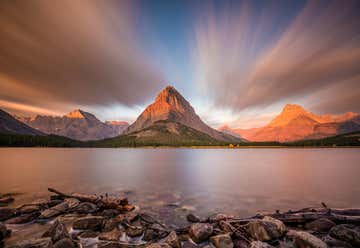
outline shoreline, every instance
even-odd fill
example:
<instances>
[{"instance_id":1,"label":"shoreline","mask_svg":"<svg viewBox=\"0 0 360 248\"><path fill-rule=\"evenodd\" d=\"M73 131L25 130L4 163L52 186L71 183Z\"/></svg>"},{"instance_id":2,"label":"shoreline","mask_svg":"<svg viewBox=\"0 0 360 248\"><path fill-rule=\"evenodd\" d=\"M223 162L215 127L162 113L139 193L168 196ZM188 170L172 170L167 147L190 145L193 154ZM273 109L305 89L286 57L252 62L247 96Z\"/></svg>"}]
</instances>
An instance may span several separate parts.
<instances>
[{"instance_id":1,"label":"shoreline","mask_svg":"<svg viewBox=\"0 0 360 248\"><path fill-rule=\"evenodd\" d=\"M0 149L19 148L36 148L57 149L61 148L66 149L228 149L233 150L240 149L319 149L325 149L329 148L333 149L344 148L360 148L360 146L242 146L238 147L218 146L144 146L130 147L132 146L126 147L64 147L42 146L1 146Z\"/></svg>"},{"instance_id":2,"label":"shoreline","mask_svg":"<svg viewBox=\"0 0 360 248\"><path fill-rule=\"evenodd\" d=\"M0 209L0 247L26 248L31 247L54 247L58 248L75 247L97 247L101 248L128 247L175 248L235 248L306 247L360 247L360 209L335 209L329 208L323 203L321 208L305 208L293 211L282 212L278 211L259 214L245 218L241 218L220 213L215 213L205 218L200 218L195 213L191 213L186 216L188 224L181 226L167 225L146 213L142 212L125 198L107 195L88 195L76 193L69 194L48 188L52 195L47 199L40 199L15 208L10 208L3 205ZM15 200L9 195L2 195L0 199L1 204L11 203Z\"/></svg>"}]
</instances>

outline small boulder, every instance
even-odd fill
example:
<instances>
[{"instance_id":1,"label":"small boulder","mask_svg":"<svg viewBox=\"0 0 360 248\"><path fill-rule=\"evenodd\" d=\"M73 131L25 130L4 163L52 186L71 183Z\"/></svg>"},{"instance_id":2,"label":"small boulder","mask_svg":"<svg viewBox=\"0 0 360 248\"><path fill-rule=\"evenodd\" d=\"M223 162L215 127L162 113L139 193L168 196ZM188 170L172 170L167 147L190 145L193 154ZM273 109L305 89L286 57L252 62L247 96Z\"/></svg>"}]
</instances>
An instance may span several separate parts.
<instances>
[{"instance_id":1,"label":"small boulder","mask_svg":"<svg viewBox=\"0 0 360 248\"><path fill-rule=\"evenodd\" d=\"M1 240L5 239L7 237L11 234L11 230L7 229L7 227L2 223L0 223L0 242L1 244Z\"/></svg>"},{"instance_id":2,"label":"small boulder","mask_svg":"<svg viewBox=\"0 0 360 248\"><path fill-rule=\"evenodd\" d=\"M186 217L189 222L196 223L200 222L200 217L192 213L191 213L186 216L188 217Z\"/></svg>"},{"instance_id":3,"label":"small boulder","mask_svg":"<svg viewBox=\"0 0 360 248\"><path fill-rule=\"evenodd\" d=\"M353 225L345 224L341 224L343 225L338 225L332 228L329 233L330 236L336 239L347 242L356 247L360 247L360 227L358 227Z\"/></svg>"},{"instance_id":4,"label":"small boulder","mask_svg":"<svg viewBox=\"0 0 360 248\"><path fill-rule=\"evenodd\" d=\"M85 217L79 218L74 221L73 226L74 229L89 229L95 231L100 230L102 226L104 218L100 216L87 216Z\"/></svg>"},{"instance_id":5,"label":"small boulder","mask_svg":"<svg viewBox=\"0 0 360 248\"><path fill-rule=\"evenodd\" d=\"M118 227L118 221L117 223L116 219L107 219L105 220L104 220L103 224L102 231L107 232L113 230L113 229Z\"/></svg>"},{"instance_id":6,"label":"small boulder","mask_svg":"<svg viewBox=\"0 0 360 248\"><path fill-rule=\"evenodd\" d=\"M212 225L205 223L194 223L196 224L192 224L189 230L189 234L192 239L193 240L197 243L199 243L206 240L213 232L213 228Z\"/></svg>"},{"instance_id":7,"label":"small boulder","mask_svg":"<svg viewBox=\"0 0 360 248\"><path fill-rule=\"evenodd\" d=\"M15 214L15 210L11 208L0 208L0 221L2 221L12 218Z\"/></svg>"},{"instance_id":8,"label":"small boulder","mask_svg":"<svg viewBox=\"0 0 360 248\"><path fill-rule=\"evenodd\" d=\"M52 243L51 238L40 238L38 239L33 239L25 240L18 242L13 246L10 247L12 248L52 248L54 247Z\"/></svg>"},{"instance_id":9,"label":"small boulder","mask_svg":"<svg viewBox=\"0 0 360 248\"><path fill-rule=\"evenodd\" d=\"M302 231L298 231L290 230L286 235L294 240L294 242L298 248L327 248L327 246L325 242L313 235L307 232Z\"/></svg>"},{"instance_id":10,"label":"small boulder","mask_svg":"<svg viewBox=\"0 0 360 248\"><path fill-rule=\"evenodd\" d=\"M278 238L284 235L285 231L286 231L286 227L282 221L266 216L261 220L256 220L250 221L246 226L245 224L246 231L254 240L259 241L267 241Z\"/></svg>"},{"instance_id":11,"label":"small boulder","mask_svg":"<svg viewBox=\"0 0 360 248\"><path fill-rule=\"evenodd\" d=\"M234 246L234 245L231 238L229 234L221 234L214 236L210 237L210 240L213 245L217 248L233 248Z\"/></svg>"},{"instance_id":12,"label":"small boulder","mask_svg":"<svg viewBox=\"0 0 360 248\"><path fill-rule=\"evenodd\" d=\"M41 212L40 218L45 218L45 219L54 217L61 214L65 212L69 209L68 203L64 202L61 203L56 205L52 207Z\"/></svg>"},{"instance_id":13,"label":"small boulder","mask_svg":"<svg viewBox=\"0 0 360 248\"><path fill-rule=\"evenodd\" d=\"M208 216L208 221L212 223L213 223L225 220L229 218L229 216L225 214L221 213L218 213L214 214L209 217Z\"/></svg>"},{"instance_id":14,"label":"small boulder","mask_svg":"<svg viewBox=\"0 0 360 248\"><path fill-rule=\"evenodd\" d=\"M119 211L115 209L106 209L102 212L102 216L111 218L116 216L120 214L120 211Z\"/></svg>"},{"instance_id":15,"label":"small boulder","mask_svg":"<svg viewBox=\"0 0 360 248\"><path fill-rule=\"evenodd\" d=\"M56 242L63 239L70 238L70 236L64 224L62 223L58 220L56 220L50 227L42 236L43 237L50 237L54 243L55 242Z\"/></svg>"},{"instance_id":16,"label":"small boulder","mask_svg":"<svg viewBox=\"0 0 360 248\"><path fill-rule=\"evenodd\" d=\"M144 241L151 241L157 239L158 236L156 232L152 229L149 228L145 230L143 238Z\"/></svg>"},{"instance_id":17,"label":"small boulder","mask_svg":"<svg viewBox=\"0 0 360 248\"><path fill-rule=\"evenodd\" d=\"M333 227L336 225L334 222L326 218L321 218L306 224L305 227L306 229L311 230L317 232L327 232Z\"/></svg>"},{"instance_id":18,"label":"small boulder","mask_svg":"<svg viewBox=\"0 0 360 248\"><path fill-rule=\"evenodd\" d=\"M26 214L22 215L9 219L4 222L7 224L22 224L30 222L36 219L40 214L41 213L35 212L34 213Z\"/></svg>"},{"instance_id":19,"label":"small boulder","mask_svg":"<svg viewBox=\"0 0 360 248\"><path fill-rule=\"evenodd\" d=\"M114 241L118 241L122 235L124 233L118 229L116 228L108 232L104 232L99 234L99 239L101 240Z\"/></svg>"},{"instance_id":20,"label":"small boulder","mask_svg":"<svg viewBox=\"0 0 360 248\"><path fill-rule=\"evenodd\" d=\"M142 235L142 234L144 231L145 230L141 227L132 226L132 227L127 228L126 230L126 234L130 237L137 237L141 235Z\"/></svg>"},{"instance_id":21,"label":"small boulder","mask_svg":"<svg viewBox=\"0 0 360 248\"><path fill-rule=\"evenodd\" d=\"M72 240L68 238L63 238L65 239L62 239L58 241L54 244L54 248L75 248L75 246Z\"/></svg>"},{"instance_id":22,"label":"small boulder","mask_svg":"<svg viewBox=\"0 0 360 248\"><path fill-rule=\"evenodd\" d=\"M24 206L19 209L19 213L22 214L27 214L35 212L39 212L41 209L40 205L26 205L28 206Z\"/></svg>"},{"instance_id":23,"label":"small boulder","mask_svg":"<svg viewBox=\"0 0 360 248\"><path fill-rule=\"evenodd\" d=\"M75 209L74 208L75 212L80 213L84 213L88 214L89 213L93 213L97 211L99 210L97 209L99 209L97 205L89 202L84 202L80 203Z\"/></svg>"},{"instance_id":24,"label":"small boulder","mask_svg":"<svg viewBox=\"0 0 360 248\"><path fill-rule=\"evenodd\" d=\"M176 248L181 248L181 244L177 235L175 231L171 231L169 235L166 238L164 242L170 245L171 247Z\"/></svg>"},{"instance_id":25,"label":"small boulder","mask_svg":"<svg viewBox=\"0 0 360 248\"><path fill-rule=\"evenodd\" d=\"M80 201L78 199L74 198L67 198L63 201L66 202L68 205L69 209L73 209L77 207L80 203Z\"/></svg>"},{"instance_id":26,"label":"small boulder","mask_svg":"<svg viewBox=\"0 0 360 248\"><path fill-rule=\"evenodd\" d=\"M0 196L0 205L7 205L14 201L15 199L13 197L9 196L3 196L5 197Z\"/></svg>"},{"instance_id":27,"label":"small boulder","mask_svg":"<svg viewBox=\"0 0 360 248\"><path fill-rule=\"evenodd\" d=\"M199 246L193 242L189 240L188 241L184 241L182 245L182 248L199 248Z\"/></svg>"},{"instance_id":28,"label":"small boulder","mask_svg":"<svg viewBox=\"0 0 360 248\"><path fill-rule=\"evenodd\" d=\"M250 248L273 248L275 247L267 243L259 241L254 241L250 243Z\"/></svg>"}]
</instances>

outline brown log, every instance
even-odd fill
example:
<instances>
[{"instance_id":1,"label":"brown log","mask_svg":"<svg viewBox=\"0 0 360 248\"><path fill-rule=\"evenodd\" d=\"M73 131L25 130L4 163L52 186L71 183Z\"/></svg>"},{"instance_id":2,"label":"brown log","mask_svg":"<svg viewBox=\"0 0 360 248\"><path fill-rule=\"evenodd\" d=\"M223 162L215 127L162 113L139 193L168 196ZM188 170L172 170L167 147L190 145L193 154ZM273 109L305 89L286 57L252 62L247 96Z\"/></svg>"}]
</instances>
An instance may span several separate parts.
<instances>
[{"instance_id":1,"label":"brown log","mask_svg":"<svg viewBox=\"0 0 360 248\"><path fill-rule=\"evenodd\" d=\"M90 202L99 205L103 208L110 209L117 209L121 211L130 211L134 209L134 206L128 204L128 202L127 198L121 198L109 196L106 197L94 195L90 195L75 193L69 194L61 192L58 190L52 188L48 188L48 191L56 194L62 196L60 197L69 198L74 198L80 200L78 201L86 202Z\"/></svg>"}]
</instances>

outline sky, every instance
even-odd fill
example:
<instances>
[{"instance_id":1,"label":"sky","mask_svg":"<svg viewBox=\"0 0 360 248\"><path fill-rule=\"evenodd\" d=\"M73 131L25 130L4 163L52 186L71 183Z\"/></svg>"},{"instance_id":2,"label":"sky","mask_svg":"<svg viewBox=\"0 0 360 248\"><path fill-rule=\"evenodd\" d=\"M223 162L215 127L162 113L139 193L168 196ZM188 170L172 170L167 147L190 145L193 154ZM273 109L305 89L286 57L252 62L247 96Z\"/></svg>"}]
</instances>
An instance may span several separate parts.
<instances>
[{"instance_id":1,"label":"sky","mask_svg":"<svg viewBox=\"0 0 360 248\"><path fill-rule=\"evenodd\" d=\"M124 120L132 122L165 86L172 85L192 104L198 114L211 126L216 127L226 124L238 128L258 127L266 124L288 103L299 104L317 114L329 113L338 114L349 111L360 112L360 14L360 1L337 1L225 1L195 0L189 1L161 0L117 1L67 0L59 1L31 0L27 1L3 0L0 4L0 107L14 114L32 116L37 114L62 115L78 108L93 113L102 120Z\"/></svg>"}]
</instances>

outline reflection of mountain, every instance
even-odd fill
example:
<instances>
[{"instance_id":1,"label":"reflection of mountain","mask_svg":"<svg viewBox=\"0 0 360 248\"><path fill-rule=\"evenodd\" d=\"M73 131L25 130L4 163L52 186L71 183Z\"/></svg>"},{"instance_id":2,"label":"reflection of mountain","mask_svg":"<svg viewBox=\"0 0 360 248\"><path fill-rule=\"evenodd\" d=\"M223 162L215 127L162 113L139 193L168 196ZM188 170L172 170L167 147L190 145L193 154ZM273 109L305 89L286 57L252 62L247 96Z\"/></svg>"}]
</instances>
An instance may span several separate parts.
<instances>
[{"instance_id":1,"label":"reflection of mountain","mask_svg":"<svg viewBox=\"0 0 360 248\"><path fill-rule=\"evenodd\" d=\"M339 134L352 132L360 130L360 115L355 113L350 112L340 115L316 115L303 109L301 106L288 104L284 108L282 112L267 125L261 128L245 129L232 129L228 127L222 127L221 130L228 132L235 133L248 140L255 141L276 141L285 142L305 139L322 138Z\"/></svg>"},{"instance_id":2,"label":"reflection of mountain","mask_svg":"<svg viewBox=\"0 0 360 248\"><path fill-rule=\"evenodd\" d=\"M44 135L43 133L30 127L27 125L17 120L12 116L8 113L0 109L0 133L3 134L12 134L33 135Z\"/></svg>"},{"instance_id":3,"label":"reflection of mountain","mask_svg":"<svg viewBox=\"0 0 360 248\"><path fill-rule=\"evenodd\" d=\"M61 117L59 116L43 116L39 115L34 118L30 118L18 117L17 118L25 123L30 126L43 132L47 134L53 134L68 137L73 139L85 141L86 140L97 140L112 137L119 135L124 128L125 124L123 122L122 125L113 122L108 124L104 123L99 120L92 114L79 109L71 112Z\"/></svg>"},{"instance_id":4,"label":"reflection of mountain","mask_svg":"<svg viewBox=\"0 0 360 248\"><path fill-rule=\"evenodd\" d=\"M146 108L133 124L130 125L125 132L125 134L129 134L143 130L150 127L160 120L165 121L170 125L169 123L178 123L171 126L179 127L179 124L203 133L212 138L219 141L235 142L240 140L235 137L218 131L206 125L196 113L190 103L174 88L169 86L159 93L154 102Z\"/></svg>"}]
</instances>

